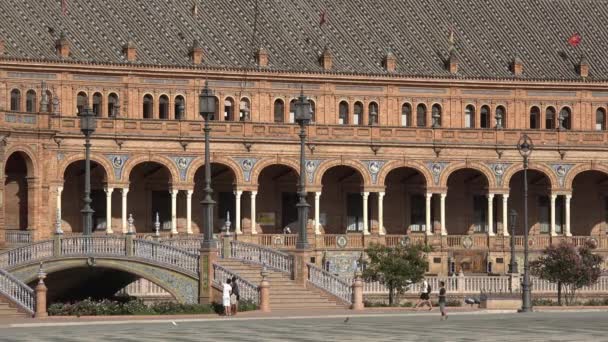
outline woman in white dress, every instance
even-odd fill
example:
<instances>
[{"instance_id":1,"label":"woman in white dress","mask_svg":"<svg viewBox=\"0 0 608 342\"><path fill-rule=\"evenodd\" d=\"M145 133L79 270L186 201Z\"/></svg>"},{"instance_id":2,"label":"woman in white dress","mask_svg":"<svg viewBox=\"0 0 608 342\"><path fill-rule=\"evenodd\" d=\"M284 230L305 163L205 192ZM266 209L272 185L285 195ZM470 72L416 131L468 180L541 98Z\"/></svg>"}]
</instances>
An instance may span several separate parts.
<instances>
[{"instance_id":1,"label":"woman in white dress","mask_svg":"<svg viewBox=\"0 0 608 342\"><path fill-rule=\"evenodd\" d=\"M224 308L224 313L227 317L231 315L231 308L230 297L232 290L231 284L231 280L229 277L226 282L226 283L223 284L223 287L222 300Z\"/></svg>"}]
</instances>

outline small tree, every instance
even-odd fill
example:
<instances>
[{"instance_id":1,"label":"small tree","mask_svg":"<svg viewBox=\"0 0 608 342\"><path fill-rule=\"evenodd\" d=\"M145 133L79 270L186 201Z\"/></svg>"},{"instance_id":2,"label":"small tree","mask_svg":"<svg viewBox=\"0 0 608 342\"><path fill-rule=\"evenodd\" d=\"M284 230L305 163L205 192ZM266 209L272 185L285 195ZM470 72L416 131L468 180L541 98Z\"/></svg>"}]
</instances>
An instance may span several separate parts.
<instances>
[{"instance_id":1,"label":"small tree","mask_svg":"<svg viewBox=\"0 0 608 342\"><path fill-rule=\"evenodd\" d=\"M378 281L384 284L389 290L389 305L393 305L396 294L402 294L409 285L421 281L428 266L428 262L424 254L430 251L429 247L422 245L412 245L389 247L377 244L371 244L366 250L369 259L363 274L365 281Z\"/></svg>"},{"instance_id":2,"label":"small tree","mask_svg":"<svg viewBox=\"0 0 608 342\"><path fill-rule=\"evenodd\" d=\"M595 246L591 241L586 242L583 246L577 247L570 243L562 241L559 245L551 245L544 250L541 257L530 264L532 274L541 278L557 284L558 290L558 303L562 305L562 289L564 290L565 300L567 305L573 303L577 289L595 284L601 274L600 266L603 260L602 257L593 253Z\"/></svg>"}]
</instances>

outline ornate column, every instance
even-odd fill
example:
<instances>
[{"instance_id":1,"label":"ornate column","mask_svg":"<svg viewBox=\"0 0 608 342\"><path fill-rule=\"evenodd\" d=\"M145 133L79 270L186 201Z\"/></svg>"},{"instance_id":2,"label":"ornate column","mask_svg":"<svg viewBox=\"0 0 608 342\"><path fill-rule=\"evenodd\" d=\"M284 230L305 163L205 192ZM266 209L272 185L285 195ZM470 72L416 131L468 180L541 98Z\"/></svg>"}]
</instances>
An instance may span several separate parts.
<instances>
[{"instance_id":1,"label":"ornate column","mask_svg":"<svg viewBox=\"0 0 608 342\"><path fill-rule=\"evenodd\" d=\"M177 227L177 197L179 190L175 189L171 189L170 191L171 199L171 235L176 235L178 234Z\"/></svg>"},{"instance_id":2,"label":"ornate column","mask_svg":"<svg viewBox=\"0 0 608 342\"><path fill-rule=\"evenodd\" d=\"M379 231L379 235L386 235L386 231L384 226L383 223L383 199L385 195L385 192L378 192L378 219Z\"/></svg>"},{"instance_id":3,"label":"ornate column","mask_svg":"<svg viewBox=\"0 0 608 342\"><path fill-rule=\"evenodd\" d=\"M251 234L257 234L256 223L256 201L257 191L251 191Z\"/></svg>"},{"instance_id":4,"label":"ornate column","mask_svg":"<svg viewBox=\"0 0 608 342\"><path fill-rule=\"evenodd\" d=\"M122 231L124 235L128 232L127 211L127 195L129 191L129 188L123 188L122 191Z\"/></svg>"},{"instance_id":5,"label":"ornate column","mask_svg":"<svg viewBox=\"0 0 608 342\"><path fill-rule=\"evenodd\" d=\"M571 232L570 219L570 203L572 196L571 194L566 194L565 197L565 236L572 236Z\"/></svg>"},{"instance_id":6,"label":"ornate column","mask_svg":"<svg viewBox=\"0 0 608 342\"><path fill-rule=\"evenodd\" d=\"M440 196L440 214L441 234L442 236L446 236L448 235L446 226L445 215L445 202L447 194L448 193L441 193Z\"/></svg>"},{"instance_id":7,"label":"ornate column","mask_svg":"<svg viewBox=\"0 0 608 342\"><path fill-rule=\"evenodd\" d=\"M235 202L236 200L235 207L235 233L238 235L242 234L241 223L241 202L242 190L236 190L235 193Z\"/></svg>"},{"instance_id":8,"label":"ornate column","mask_svg":"<svg viewBox=\"0 0 608 342\"><path fill-rule=\"evenodd\" d=\"M556 236L556 201L557 195L555 194L551 194L550 199L550 216L551 214L550 221L550 232L551 236Z\"/></svg>"},{"instance_id":9,"label":"ornate column","mask_svg":"<svg viewBox=\"0 0 608 342\"><path fill-rule=\"evenodd\" d=\"M62 217L62 196L63 186L59 186L57 187L56 202L56 208L58 216L58 219L61 223Z\"/></svg>"},{"instance_id":10,"label":"ornate column","mask_svg":"<svg viewBox=\"0 0 608 342\"><path fill-rule=\"evenodd\" d=\"M488 234L489 236L493 236L495 235L493 227L493 204L494 194L490 193L488 195Z\"/></svg>"},{"instance_id":11,"label":"ornate column","mask_svg":"<svg viewBox=\"0 0 608 342\"><path fill-rule=\"evenodd\" d=\"M431 205L432 193L426 193L425 196L425 229L426 235L432 235L431 218Z\"/></svg>"},{"instance_id":12,"label":"ornate column","mask_svg":"<svg viewBox=\"0 0 608 342\"><path fill-rule=\"evenodd\" d=\"M187 190L186 193L186 207L187 205L186 212L186 228L187 234L193 234L192 229L192 198L193 190Z\"/></svg>"},{"instance_id":13,"label":"ornate column","mask_svg":"<svg viewBox=\"0 0 608 342\"><path fill-rule=\"evenodd\" d=\"M503 236L509 236L508 225L508 201L509 195L507 194L502 194L502 216L503 232Z\"/></svg>"},{"instance_id":14,"label":"ornate column","mask_svg":"<svg viewBox=\"0 0 608 342\"><path fill-rule=\"evenodd\" d=\"M105 189L106 195L106 233L109 234L113 234L112 225L111 223L112 219L112 194L114 189L110 187L109 187Z\"/></svg>"},{"instance_id":15,"label":"ornate column","mask_svg":"<svg viewBox=\"0 0 608 342\"><path fill-rule=\"evenodd\" d=\"M369 229L368 218L368 202L369 192L362 192L363 204L363 234L366 235L370 235Z\"/></svg>"},{"instance_id":16,"label":"ornate column","mask_svg":"<svg viewBox=\"0 0 608 342\"><path fill-rule=\"evenodd\" d=\"M315 196L314 213L315 217L314 218L314 227L315 235L317 235L321 234L320 227L320 200L321 192L315 192Z\"/></svg>"}]
</instances>

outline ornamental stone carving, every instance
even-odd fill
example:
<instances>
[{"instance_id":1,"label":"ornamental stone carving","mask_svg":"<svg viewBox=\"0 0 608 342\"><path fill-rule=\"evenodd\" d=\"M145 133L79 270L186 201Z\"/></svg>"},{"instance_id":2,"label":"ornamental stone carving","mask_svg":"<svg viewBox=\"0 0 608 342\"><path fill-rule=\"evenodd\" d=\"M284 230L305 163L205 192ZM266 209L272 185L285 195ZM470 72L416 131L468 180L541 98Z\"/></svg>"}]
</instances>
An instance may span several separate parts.
<instances>
[{"instance_id":1,"label":"ornamental stone carving","mask_svg":"<svg viewBox=\"0 0 608 342\"><path fill-rule=\"evenodd\" d=\"M240 166L243 173L244 179L247 183L251 181L251 172L253 168L253 166L257 163L258 159L254 158L231 158L236 161L239 166Z\"/></svg>"},{"instance_id":2,"label":"ornamental stone carving","mask_svg":"<svg viewBox=\"0 0 608 342\"><path fill-rule=\"evenodd\" d=\"M308 182L311 183L313 182L316 171L322 160L306 160L305 165L305 169L307 177Z\"/></svg>"},{"instance_id":3,"label":"ornamental stone carving","mask_svg":"<svg viewBox=\"0 0 608 342\"><path fill-rule=\"evenodd\" d=\"M497 186L502 186L503 184L503 176L508 167L512 164L510 163L489 163L488 165L495 175Z\"/></svg>"},{"instance_id":4,"label":"ornamental stone carving","mask_svg":"<svg viewBox=\"0 0 608 342\"><path fill-rule=\"evenodd\" d=\"M194 159L194 157L186 156L171 156L170 158L173 160L176 165L180 175L180 179L181 181L185 181L188 170L191 164Z\"/></svg>"},{"instance_id":5,"label":"ornamental stone carving","mask_svg":"<svg viewBox=\"0 0 608 342\"><path fill-rule=\"evenodd\" d=\"M115 179L119 180L122 179L122 173L125 163L129 157L127 156L129 155L122 155L108 154L110 155L106 155L106 156L110 162L111 162L114 173Z\"/></svg>"},{"instance_id":6,"label":"ornamental stone carving","mask_svg":"<svg viewBox=\"0 0 608 342\"><path fill-rule=\"evenodd\" d=\"M439 182L441 174L449 164L449 162L427 162L426 165L427 167L431 172L433 176L433 180L435 185L439 185Z\"/></svg>"},{"instance_id":7,"label":"ornamental stone carving","mask_svg":"<svg viewBox=\"0 0 608 342\"><path fill-rule=\"evenodd\" d=\"M367 161L363 161L367 166L370 173L373 184L376 184L377 182L378 175L382 168L386 163L386 161L376 160L369 160Z\"/></svg>"},{"instance_id":8,"label":"ornamental stone carving","mask_svg":"<svg viewBox=\"0 0 608 342\"><path fill-rule=\"evenodd\" d=\"M564 186L564 181L568 173L574 165L575 164L558 163L556 164L551 164L551 168L555 173L557 177L559 184L560 188Z\"/></svg>"}]
</instances>

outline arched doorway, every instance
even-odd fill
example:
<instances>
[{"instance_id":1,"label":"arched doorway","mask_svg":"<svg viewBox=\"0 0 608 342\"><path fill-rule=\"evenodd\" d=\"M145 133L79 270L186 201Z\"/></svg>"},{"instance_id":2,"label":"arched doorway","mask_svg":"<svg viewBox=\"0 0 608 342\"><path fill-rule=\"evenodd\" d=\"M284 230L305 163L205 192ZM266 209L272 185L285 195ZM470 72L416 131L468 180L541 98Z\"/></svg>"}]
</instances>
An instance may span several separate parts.
<instances>
[{"instance_id":1,"label":"arched doorway","mask_svg":"<svg viewBox=\"0 0 608 342\"><path fill-rule=\"evenodd\" d=\"M550 225L551 221L551 186L550 179L543 173L539 171L529 169L527 174L528 184L528 214L529 234L549 234L551 229ZM509 194L508 207L515 210L518 214L518 221L515 227L515 235L524 235L524 205L523 201L524 183L524 171L520 170L512 176L509 182ZM555 203L557 216L556 214L556 233L561 233L564 220L564 202L562 196L558 196Z\"/></svg>"},{"instance_id":2,"label":"arched doorway","mask_svg":"<svg viewBox=\"0 0 608 342\"><path fill-rule=\"evenodd\" d=\"M10 155L5 164L4 197L4 208L5 228L9 230L26 230L30 223L28 219L29 213L29 197L28 176L32 174L32 168L31 161L27 155L21 152L15 152Z\"/></svg>"},{"instance_id":3,"label":"arched doorway","mask_svg":"<svg viewBox=\"0 0 608 342\"><path fill-rule=\"evenodd\" d=\"M449 235L467 235L473 233L487 233L489 228L488 223L488 181L484 174L477 170L466 168L454 171L449 175L447 183L448 188L446 202L446 228ZM494 227L498 216L496 212L498 206L494 203ZM498 199L494 197L494 201Z\"/></svg>"},{"instance_id":4,"label":"arched doorway","mask_svg":"<svg viewBox=\"0 0 608 342\"><path fill-rule=\"evenodd\" d=\"M322 195L320 201L320 223L324 228L326 234L342 234L346 232L363 232L363 199L362 195L363 183L363 178L359 171L349 166L340 165L332 167L325 172L322 177Z\"/></svg>"},{"instance_id":5,"label":"arched doorway","mask_svg":"<svg viewBox=\"0 0 608 342\"><path fill-rule=\"evenodd\" d=\"M61 206L62 230L66 232L83 232L83 220L81 211L83 206L85 175L85 160L81 160L70 163L64 172L64 183L63 190L61 194ZM95 161L91 161L91 206L94 211L93 216L93 232L100 231L105 231L107 226L106 217L106 195L104 189L107 180L107 176L103 167Z\"/></svg>"},{"instance_id":6,"label":"arched doorway","mask_svg":"<svg viewBox=\"0 0 608 342\"><path fill-rule=\"evenodd\" d=\"M606 230L606 222L608 215L608 175L599 171L590 170L577 174L574 179L572 185L571 214L571 222L577 223L571 226L573 235L583 236L596 235Z\"/></svg>"},{"instance_id":7,"label":"arched doorway","mask_svg":"<svg viewBox=\"0 0 608 342\"><path fill-rule=\"evenodd\" d=\"M214 220L213 218L214 233L219 233L224 226L229 212L231 223L231 231L235 228L236 197L234 191L234 186L236 181L236 177L232 169L225 165L217 163L211 163L211 186L213 190L212 198L215 202L214 208ZM192 210L192 228L194 233L203 233L203 227L204 220L201 202L204 195L204 185L205 167L203 165L196 170L194 177L195 186L194 187Z\"/></svg>"},{"instance_id":8,"label":"arched doorway","mask_svg":"<svg viewBox=\"0 0 608 342\"><path fill-rule=\"evenodd\" d=\"M383 208L383 221L387 234L405 234L411 232L420 232L425 230L425 219L426 207L425 203L426 183L424 176L418 171L412 168L404 167L400 167L389 172L385 179L385 185L386 187Z\"/></svg>"},{"instance_id":9,"label":"arched doorway","mask_svg":"<svg viewBox=\"0 0 608 342\"><path fill-rule=\"evenodd\" d=\"M133 215L135 231L139 233L147 233L156 231L154 225L156 219L156 214L158 213L161 231L171 231L171 196L170 191L171 175L169 169L165 166L156 162L144 162L135 166L131 171L129 176L130 188L128 195L128 213Z\"/></svg>"},{"instance_id":10,"label":"arched doorway","mask_svg":"<svg viewBox=\"0 0 608 342\"><path fill-rule=\"evenodd\" d=\"M284 165L271 165L264 168L260 173L258 179L257 212L258 219L256 221L261 228L260 232L268 234L277 233L282 233L285 227L289 226L292 233L296 233L298 228L297 225L298 214L296 205L298 201L297 191L298 175L296 171L292 168Z\"/></svg>"}]
</instances>

